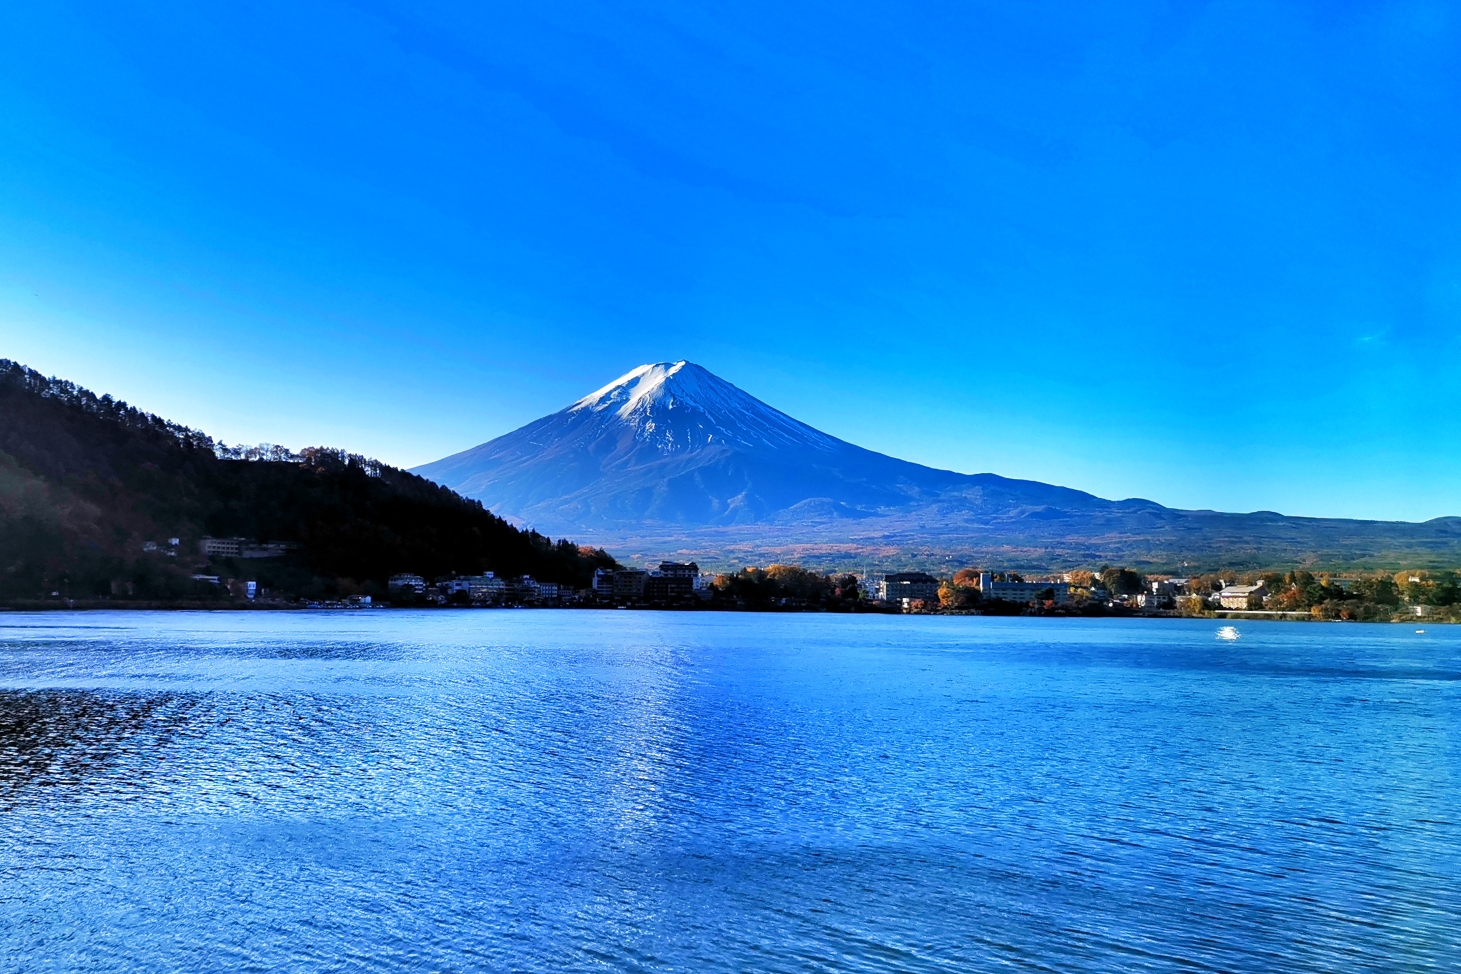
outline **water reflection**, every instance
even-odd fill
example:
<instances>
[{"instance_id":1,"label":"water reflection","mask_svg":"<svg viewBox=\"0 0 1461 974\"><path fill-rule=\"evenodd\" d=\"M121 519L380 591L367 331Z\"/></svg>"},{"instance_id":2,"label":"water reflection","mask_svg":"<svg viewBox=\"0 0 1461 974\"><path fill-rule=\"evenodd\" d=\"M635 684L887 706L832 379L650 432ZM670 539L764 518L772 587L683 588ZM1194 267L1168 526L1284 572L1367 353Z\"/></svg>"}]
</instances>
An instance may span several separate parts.
<instances>
[{"instance_id":1,"label":"water reflection","mask_svg":"<svg viewBox=\"0 0 1461 974\"><path fill-rule=\"evenodd\" d=\"M13 802L36 801L41 796L27 793L31 789L61 790L83 787L115 793L128 790L139 793L147 787L141 778L163 762L176 735L199 732L199 698L176 695L145 695L63 690L34 691L0 691L0 809ZM106 779L111 783L100 786L95 779Z\"/></svg>"},{"instance_id":2,"label":"water reflection","mask_svg":"<svg viewBox=\"0 0 1461 974\"><path fill-rule=\"evenodd\" d=\"M379 613L374 618L127 616L119 630L66 633L55 625L0 639L0 816L0 943L11 955L103 970L974 970L1005 966L1051 969L1427 970L1451 966L1458 951L1461 792L1450 731L1461 715L1456 673L1461 639L1398 643L1383 629L1249 626L1234 647L1216 647L1209 627L1056 627L1011 620L830 619L573 613Z\"/></svg>"}]
</instances>

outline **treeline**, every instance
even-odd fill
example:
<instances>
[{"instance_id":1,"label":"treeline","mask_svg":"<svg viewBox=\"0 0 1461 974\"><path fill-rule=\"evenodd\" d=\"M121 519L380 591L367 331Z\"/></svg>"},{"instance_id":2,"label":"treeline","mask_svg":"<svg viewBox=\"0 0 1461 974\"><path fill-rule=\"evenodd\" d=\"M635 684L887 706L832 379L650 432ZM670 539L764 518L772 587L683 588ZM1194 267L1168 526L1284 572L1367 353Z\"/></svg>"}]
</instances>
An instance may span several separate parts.
<instances>
[{"instance_id":1,"label":"treeline","mask_svg":"<svg viewBox=\"0 0 1461 974\"><path fill-rule=\"evenodd\" d=\"M227 448L199 432L6 360L0 360L0 600L13 604L52 598L168 601L226 598L227 589L192 576L246 572L278 596L315 598L380 590L393 572L526 575L577 587L587 586L595 568L615 566L608 554L515 528L474 502L415 475L345 451L317 447L296 454L279 447ZM204 535L284 542L297 546L283 559L203 564L196 544ZM146 542L158 543L159 551L143 551Z\"/></svg>"},{"instance_id":2,"label":"treeline","mask_svg":"<svg viewBox=\"0 0 1461 974\"><path fill-rule=\"evenodd\" d=\"M717 575L713 583L713 599L749 608L794 607L815 607L833 610L854 609L864 601L865 595L856 576L849 574L824 575L797 566L774 564L766 568L748 567L734 573Z\"/></svg>"},{"instance_id":3,"label":"treeline","mask_svg":"<svg viewBox=\"0 0 1461 974\"><path fill-rule=\"evenodd\" d=\"M990 573L994 582L1035 582L1026 601L1017 603L988 600L979 588L980 568L966 568L940 580L937 598L913 602L912 611L996 614L1033 612L1101 615L1134 611L1139 606L1138 595L1155 594L1152 585L1158 583L1169 610L1194 616L1216 611L1215 596L1227 586L1263 584L1268 594L1261 603L1266 610L1308 614L1315 619L1377 621L1417 617L1416 606L1432 620L1461 622L1461 576L1448 570L1410 570L1342 576L1301 570L1241 574L1229 571L1197 575L1184 580L1186 585L1173 592L1169 575L1147 575L1123 566L1106 565L1096 569L1077 569L1064 575L1071 599L1062 605L1055 602L1055 584L1043 590L1039 579L1027 579L1017 572ZM713 599L723 604L748 608L801 607L847 610L869 605L874 596L862 588L856 576L845 574L821 574L793 565L775 565L716 576Z\"/></svg>"},{"instance_id":4,"label":"treeline","mask_svg":"<svg viewBox=\"0 0 1461 974\"><path fill-rule=\"evenodd\" d=\"M1349 577L1300 570L1281 573L1206 575L1193 581L1200 589L1216 590L1226 584L1254 584L1261 581L1269 593L1264 602L1264 609L1289 612L1306 612L1315 618L1328 620L1347 619L1378 621L1394 618L1408 608L1421 607L1426 615L1442 620L1461 621L1461 587L1456 572L1444 570L1405 570L1395 573L1370 573Z\"/></svg>"},{"instance_id":5,"label":"treeline","mask_svg":"<svg viewBox=\"0 0 1461 974\"><path fill-rule=\"evenodd\" d=\"M1259 599L1263 610L1307 614L1319 620L1386 621L1400 617L1414 618L1418 606L1428 618L1461 622L1461 580L1455 571L1409 569L1394 573L1382 572L1345 575L1300 570L1241 573L1229 571L1196 575L1185 579L1184 591L1170 593L1173 610L1193 616L1216 610L1213 599L1227 586L1262 584L1267 594ZM1095 570L1076 570L1068 573L1072 608L1078 611L1109 600L1126 601L1152 591L1152 583L1171 582L1170 576L1147 576L1125 567L1104 566ZM950 610L989 609L977 587L978 569L964 569L940 585L939 608ZM995 580L1023 581L1018 573L995 574Z\"/></svg>"}]
</instances>

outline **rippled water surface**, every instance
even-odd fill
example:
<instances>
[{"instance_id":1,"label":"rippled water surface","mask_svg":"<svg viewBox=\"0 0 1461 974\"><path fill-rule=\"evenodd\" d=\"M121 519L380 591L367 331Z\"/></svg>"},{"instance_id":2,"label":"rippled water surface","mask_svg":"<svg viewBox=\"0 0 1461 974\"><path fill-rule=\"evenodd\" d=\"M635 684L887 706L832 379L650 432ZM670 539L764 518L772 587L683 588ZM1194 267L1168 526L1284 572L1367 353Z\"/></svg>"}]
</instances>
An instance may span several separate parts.
<instances>
[{"instance_id":1,"label":"rippled water surface","mask_svg":"<svg viewBox=\"0 0 1461 974\"><path fill-rule=\"evenodd\" d=\"M518 611L0 615L0 968L22 971L520 971L1457 970L1461 965L1461 630L1388 626L1241 623L1238 642L1215 639L1215 622Z\"/></svg>"}]
</instances>

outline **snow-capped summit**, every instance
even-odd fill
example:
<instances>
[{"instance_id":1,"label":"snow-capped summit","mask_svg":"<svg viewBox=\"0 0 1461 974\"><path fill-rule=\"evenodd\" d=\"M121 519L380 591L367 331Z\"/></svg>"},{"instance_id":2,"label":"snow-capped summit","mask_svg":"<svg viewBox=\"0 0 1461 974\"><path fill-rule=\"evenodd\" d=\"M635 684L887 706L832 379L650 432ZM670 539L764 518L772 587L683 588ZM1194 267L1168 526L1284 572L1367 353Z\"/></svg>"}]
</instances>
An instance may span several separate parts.
<instances>
[{"instance_id":1,"label":"snow-capped summit","mask_svg":"<svg viewBox=\"0 0 1461 974\"><path fill-rule=\"evenodd\" d=\"M416 472L482 502L496 511L550 532L583 535L587 527L630 531L649 522L684 526L744 524L788 517L860 517L927 504L953 490L979 490L980 503L1019 484L1021 492L1093 500L1088 494L985 475L971 476L925 467L869 451L828 435L787 415L692 362L644 364L557 412L472 449L418 468Z\"/></svg>"},{"instance_id":2,"label":"snow-capped summit","mask_svg":"<svg viewBox=\"0 0 1461 974\"><path fill-rule=\"evenodd\" d=\"M1131 559L1178 561L1240 552L1251 561L1259 550L1274 564L1362 551L1394 551L1397 539L1410 538L1430 546L1452 544L1461 533L1461 519L1441 519L1421 525L1292 518L1265 512L1246 514L1172 510L1142 499L1105 500L1080 491L1035 482L934 469L866 450L805 425L691 362L641 365L586 397L513 432L415 471L548 534L659 555L688 549L725 562L764 557L797 559L836 549L843 559L934 558L960 551L974 563L1008 563L1012 558L1068 564Z\"/></svg>"},{"instance_id":3,"label":"snow-capped summit","mask_svg":"<svg viewBox=\"0 0 1461 974\"><path fill-rule=\"evenodd\" d=\"M683 372L688 374L674 384L686 393L684 386L698 379L695 373L702 373L719 384L720 380L703 369L684 360L673 363L662 363L641 365L568 407L569 412L588 408L598 412L618 405L620 417L626 417L636 406L673 395L668 385L671 378Z\"/></svg>"},{"instance_id":4,"label":"snow-capped summit","mask_svg":"<svg viewBox=\"0 0 1461 974\"><path fill-rule=\"evenodd\" d=\"M587 411L594 414L611 413L614 418L635 430L636 439L667 454L715 445L755 448L809 448L821 451L836 449L841 442L784 414L696 364L684 361L641 365L562 411L570 415Z\"/></svg>"}]
</instances>

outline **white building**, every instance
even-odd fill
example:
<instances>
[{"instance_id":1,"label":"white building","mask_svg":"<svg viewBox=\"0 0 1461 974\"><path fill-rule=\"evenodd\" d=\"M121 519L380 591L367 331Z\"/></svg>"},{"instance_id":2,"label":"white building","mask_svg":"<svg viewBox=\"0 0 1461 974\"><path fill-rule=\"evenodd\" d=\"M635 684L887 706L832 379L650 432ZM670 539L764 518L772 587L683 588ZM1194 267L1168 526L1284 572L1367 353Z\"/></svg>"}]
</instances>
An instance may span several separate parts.
<instances>
[{"instance_id":1,"label":"white building","mask_svg":"<svg viewBox=\"0 0 1461 974\"><path fill-rule=\"evenodd\" d=\"M1066 581L995 581L991 572L981 572L979 576L979 587L982 598L1021 604L1037 601L1053 601L1058 604L1068 603L1070 599L1070 583Z\"/></svg>"},{"instance_id":2,"label":"white building","mask_svg":"<svg viewBox=\"0 0 1461 974\"><path fill-rule=\"evenodd\" d=\"M491 601L502 598L506 593L506 583L501 579L496 578L494 572L489 572L482 575L466 577L467 589L473 601Z\"/></svg>"},{"instance_id":3,"label":"white building","mask_svg":"<svg viewBox=\"0 0 1461 974\"><path fill-rule=\"evenodd\" d=\"M878 600L898 602L907 600L938 601L939 581L933 576L920 572L901 572L886 575L878 584L877 595Z\"/></svg>"}]
</instances>

